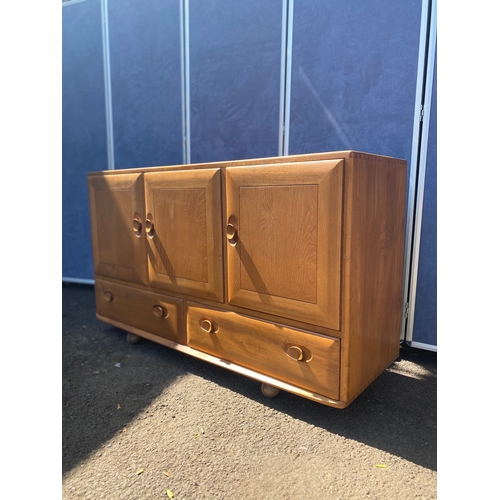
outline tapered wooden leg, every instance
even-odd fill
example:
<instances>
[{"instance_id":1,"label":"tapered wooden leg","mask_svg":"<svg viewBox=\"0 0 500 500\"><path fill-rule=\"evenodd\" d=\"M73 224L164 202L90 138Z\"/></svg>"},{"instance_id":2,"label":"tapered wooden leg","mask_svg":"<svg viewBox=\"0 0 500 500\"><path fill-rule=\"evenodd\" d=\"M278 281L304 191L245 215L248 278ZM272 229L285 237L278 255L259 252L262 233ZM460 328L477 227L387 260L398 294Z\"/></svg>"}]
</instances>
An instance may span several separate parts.
<instances>
[{"instance_id":1,"label":"tapered wooden leg","mask_svg":"<svg viewBox=\"0 0 500 500\"><path fill-rule=\"evenodd\" d=\"M276 387L263 383L262 382L261 389L262 393L265 397L269 398L273 398L277 396L281 390Z\"/></svg>"}]
</instances>

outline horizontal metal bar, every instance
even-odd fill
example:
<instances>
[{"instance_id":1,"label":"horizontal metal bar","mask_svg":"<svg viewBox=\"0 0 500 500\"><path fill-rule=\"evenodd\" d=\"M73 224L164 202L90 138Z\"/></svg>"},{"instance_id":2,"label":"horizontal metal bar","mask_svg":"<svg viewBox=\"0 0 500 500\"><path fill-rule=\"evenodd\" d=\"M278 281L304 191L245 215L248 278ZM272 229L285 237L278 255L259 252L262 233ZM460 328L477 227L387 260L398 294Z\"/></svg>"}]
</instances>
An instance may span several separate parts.
<instances>
[{"instance_id":1,"label":"horizontal metal bar","mask_svg":"<svg viewBox=\"0 0 500 500\"><path fill-rule=\"evenodd\" d=\"M93 279L89 279L71 278L63 277L62 280L63 283L67 283L86 284L93 285L95 284L95 280Z\"/></svg>"},{"instance_id":2,"label":"horizontal metal bar","mask_svg":"<svg viewBox=\"0 0 500 500\"><path fill-rule=\"evenodd\" d=\"M69 0L67 1L62 3L62 7L66 7L68 6L75 5L75 4L87 1L88 0Z\"/></svg>"},{"instance_id":3,"label":"horizontal metal bar","mask_svg":"<svg viewBox=\"0 0 500 500\"><path fill-rule=\"evenodd\" d=\"M413 348L417 348L430 351L437 352L437 346L423 343L410 341L406 343Z\"/></svg>"}]
</instances>

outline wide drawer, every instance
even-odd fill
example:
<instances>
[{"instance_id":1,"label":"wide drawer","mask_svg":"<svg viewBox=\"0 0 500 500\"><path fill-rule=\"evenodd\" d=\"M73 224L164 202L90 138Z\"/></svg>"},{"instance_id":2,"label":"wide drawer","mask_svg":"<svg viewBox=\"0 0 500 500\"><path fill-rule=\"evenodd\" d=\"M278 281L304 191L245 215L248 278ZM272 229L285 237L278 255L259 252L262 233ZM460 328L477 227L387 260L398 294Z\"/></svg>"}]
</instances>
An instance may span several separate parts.
<instances>
[{"instance_id":1,"label":"wide drawer","mask_svg":"<svg viewBox=\"0 0 500 500\"><path fill-rule=\"evenodd\" d=\"M340 339L320 335L246 317L236 313L211 309L192 303L187 303L187 342L190 347L305 389L335 399L339 399L339 379Z\"/></svg>"},{"instance_id":2,"label":"wide drawer","mask_svg":"<svg viewBox=\"0 0 500 500\"><path fill-rule=\"evenodd\" d=\"M180 343L185 345L185 332L183 326L182 300L155 293L137 289L101 280L96 280L95 287L97 313L102 317L111 319L116 321Z\"/></svg>"}]
</instances>

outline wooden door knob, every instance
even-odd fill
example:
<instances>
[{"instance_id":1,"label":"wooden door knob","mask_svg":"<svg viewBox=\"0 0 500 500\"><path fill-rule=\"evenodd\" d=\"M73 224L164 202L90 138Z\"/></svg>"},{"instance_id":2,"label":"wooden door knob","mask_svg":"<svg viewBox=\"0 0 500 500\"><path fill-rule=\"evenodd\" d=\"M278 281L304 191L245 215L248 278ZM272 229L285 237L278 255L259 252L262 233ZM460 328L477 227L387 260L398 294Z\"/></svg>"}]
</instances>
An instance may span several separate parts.
<instances>
[{"instance_id":1,"label":"wooden door knob","mask_svg":"<svg viewBox=\"0 0 500 500\"><path fill-rule=\"evenodd\" d=\"M226 229L226 236L229 241L235 241L237 237L237 230L235 226L231 223L228 223Z\"/></svg>"},{"instance_id":2,"label":"wooden door knob","mask_svg":"<svg viewBox=\"0 0 500 500\"><path fill-rule=\"evenodd\" d=\"M304 358L304 354L302 349L300 347L296 346L289 346L286 352L288 356L295 360L300 361Z\"/></svg>"},{"instance_id":3,"label":"wooden door knob","mask_svg":"<svg viewBox=\"0 0 500 500\"><path fill-rule=\"evenodd\" d=\"M207 319L205 319L200 322L200 326L205 332L210 333L214 333L218 330L216 323L211 321Z\"/></svg>"},{"instance_id":4,"label":"wooden door knob","mask_svg":"<svg viewBox=\"0 0 500 500\"><path fill-rule=\"evenodd\" d=\"M114 297L112 293L108 291L105 291L104 294L104 300L108 302L112 302L114 299Z\"/></svg>"},{"instance_id":5,"label":"wooden door knob","mask_svg":"<svg viewBox=\"0 0 500 500\"><path fill-rule=\"evenodd\" d=\"M154 315L159 318L165 317L165 319L168 315L168 313L167 309L159 305L155 305L152 309Z\"/></svg>"},{"instance_id":6,"label":"wooden door knob","mask_svg":"<svg viewBox=\"0 0 500 500\"><path fill-rule=\"evenodd\" d=\"M145 222L145 230L149 237L153 237L154 235L154 225L153 221L149 218L147 218Z\"/></svg>"},{"instance_id":7,"label":"wooden door knob","mask_svg":"<svg viewBox=\"0 0 500 500\"><path fill-rule=\"evenodd\" d=\"M133 229L134 233L138 236L140 236L142 228L142 224L140 220L138 218L134 218L133 221Z\"/></svg>"}]
</instances>

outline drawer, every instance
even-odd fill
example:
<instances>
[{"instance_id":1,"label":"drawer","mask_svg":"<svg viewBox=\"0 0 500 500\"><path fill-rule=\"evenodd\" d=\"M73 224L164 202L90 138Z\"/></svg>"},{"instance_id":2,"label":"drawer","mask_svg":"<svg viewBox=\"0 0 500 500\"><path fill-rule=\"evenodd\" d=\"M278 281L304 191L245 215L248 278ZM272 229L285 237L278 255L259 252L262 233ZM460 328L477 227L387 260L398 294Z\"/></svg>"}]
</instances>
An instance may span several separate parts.
<instances>
[{"instance_id":1,"label":"drawer","mask_svg":"<svg viewBox=\"0 0 500 500\"><path fill-rule=\"evenodd\" d=\"M151 292L137 289L101 280L96 280L95 287L97 313L101 316L123 323L185 345L185 334L183 324L183 317L182 300Z\"/></svg>"},{"instance_id":2,"label":"drawer","mask_svg":"<svg viewBox=\"0 0 500 500\"><path fill-rule=\"evenodd\" d=\"M339 399L340 339L320 335L246 317L236 313L211 309L192 303L188 303L187 312L187 342L190 347L291 384L334 399Z\"/></svg>"}]
</instances>

